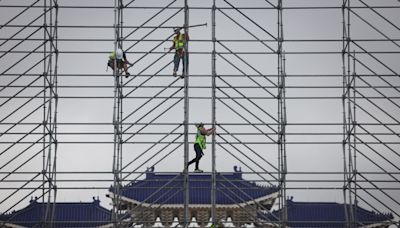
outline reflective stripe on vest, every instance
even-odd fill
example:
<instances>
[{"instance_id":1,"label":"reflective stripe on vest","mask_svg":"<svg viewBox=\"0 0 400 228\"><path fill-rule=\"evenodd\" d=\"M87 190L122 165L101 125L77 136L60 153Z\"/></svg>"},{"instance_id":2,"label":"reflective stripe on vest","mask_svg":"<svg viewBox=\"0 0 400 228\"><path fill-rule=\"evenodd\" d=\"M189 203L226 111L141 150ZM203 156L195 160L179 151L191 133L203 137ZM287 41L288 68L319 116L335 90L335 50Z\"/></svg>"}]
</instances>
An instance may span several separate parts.
<instances>
[{"instance_id":1,"label":"reflective stripe on vest","mask_svg":"<svg viewBox=\"0 0 400 228\"><path fill-rule=\"evenodd\" d=\"M205 135L202 135L200 129L198 128L197 130L196 139L195 143L199 144L199 145L202 150L206 149L206 139Z\"/></svg>"},{"instance_id":2,"label":"reflective stripe on vest","mask_svg":"<svg viewBox=\"0 0 400 228\"><path fill-rule=\"evenodd\" d=\"M180 34L178 38L175 36L173 41L174 41L175 48L176 50L180 49L184 47L184 42L185 42L184 38L184 34Z\"/></svg>"}]
</instances>

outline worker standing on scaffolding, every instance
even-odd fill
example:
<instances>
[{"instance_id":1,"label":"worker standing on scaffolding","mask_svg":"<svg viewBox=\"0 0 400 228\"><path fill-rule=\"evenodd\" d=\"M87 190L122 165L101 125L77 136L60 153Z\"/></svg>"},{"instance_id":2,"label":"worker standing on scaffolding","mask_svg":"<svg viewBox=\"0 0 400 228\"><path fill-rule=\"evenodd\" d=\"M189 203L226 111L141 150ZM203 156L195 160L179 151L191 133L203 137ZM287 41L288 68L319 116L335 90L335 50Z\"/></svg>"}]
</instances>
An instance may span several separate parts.
<instances>
[{"instance_id":1,"label":"worker standing on scaffolding","mask_svg":"<svg viewBox=\"0 0 400 228\"><path fill-rule=\"evenodd\" d=\"M177 76L177 72L179 68L180 61L182 58L183 69L181 78L185 77L184 76L186 59L185 52L186 52L185 48L187 41L188 43L189 37L187 31L183 34L179 33L182 28L183 27L179 27L174 29L175 36L174 36L173 40L173 44L169 49L170 51L175 48L173 76Z\"/></svg>"},{"instance_id":2,"label":"worker standing on scaffolding","mask_svg":"<svg viewBox=\"0 0 400 228\"><path fill-rule=\"evenodd\" d=\"M125 52L122 51L122 49L117 49L115 53L114 51L110 53L108 62L107 64L113 71L117 69L117 70L124 69L125 75L126 79L130 74L128 71L128 66L126 65L132 65L127 59ZM114 62L116 62L116 69L114 66Z\"/></svg>"},{"instance_id":3,"label":"worker standing on scaffolding","mask_svg":"<svg viewBox=\"0 0 400 228\"><path fill-rule=\"evenodd\" d=\"M203 150L206 149L206 136L208 136L215 133L215 128L211 128L209 129L204 128L204 124L202 123L196 125L197 131L197 132L194 145L194 149L196 153L196 157L187 164L187 169L191 164L195 163L196 166L194 172L203 172L203 171L199 169L199 162L203 155L204 155Z\"/></svg>"}]
</instances>

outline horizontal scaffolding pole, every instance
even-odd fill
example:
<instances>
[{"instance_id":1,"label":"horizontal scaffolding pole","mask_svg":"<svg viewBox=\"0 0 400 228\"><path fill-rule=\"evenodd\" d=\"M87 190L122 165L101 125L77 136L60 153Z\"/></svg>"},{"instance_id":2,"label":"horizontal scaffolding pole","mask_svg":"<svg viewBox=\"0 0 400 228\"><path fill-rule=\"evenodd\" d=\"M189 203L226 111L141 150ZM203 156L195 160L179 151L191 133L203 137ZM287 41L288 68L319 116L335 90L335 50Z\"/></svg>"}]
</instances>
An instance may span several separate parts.
<instances>
[{"instance_id":1,"label":"horizontal scaffolding pole","mask_svg":"<svg viewBox=\"0 0 400 228\"><path fill-rule=\"evenodd\" d=\"M57 43L66 42L112 42L114 39L95 38L59 38ZM281 41L288 42L308 42L312 43L321 42L331 42L333 43L338 42L342 43L342 39L297 39L293 38L289 39L286 38ZM216 41L221 42L247 42L251 43L268 42L278 42L274 39L261 39L257 40L251 39L253 40L247 39L216 39ZM383 39L379 38L373 39L366 39L358 38L356 39L350 39L350 41L357 42L383 42L400 41L400 39ZM0 38L0 40L28 41L38 41L43 42L43 39L35 38ZM149 42L165 42L165 39L127 39L129 38L123 40L126 41ZM212 39L191 39L190 41L191 43L196 42L212 42ZM129 53L131 52L126 52Z\"/></svg>"},{"instance_id":2,"label":"horizontal scaffolding pole","mask_svg":"<svg viewBox=\"0 0 400 228\"><path fill-rule=\"evenodd\" d=\"M84 85L81 84L77 85L67 85L63 86L61 85L57 86L58 88L73 89L100 89L113 88L113 86L99 85ZM291 89L342 89L342 86L336 86L317 85L313 86L285 86L286 89L290 88ZM183 86L155 85L149 85L135 86L127 85L123 88L130 88L153 89L157 88L164 89L162 88L178 89L183 88ZM240 89L275 89L279 87L275 86L236 86L233 88ZM386 86L357 86L357 89L390 89L399 88L400 90L400 86ZM0 85L0 88L43 88L43 86L36 85L32 85L28 87L23 85ZM210 86L191 86L191 89L208 89L213 88ZM223 89L229 89L233 87L229 86L217 86L214 88ZM391 98L386 96L385 96L387 98Z\"/></svg>"},{"instance_id":3,"label":"horizontal scaffolding pole","mask_svg":"<svg viewBox=\"0 0 400 228\"><path fill-rule=\"evenodd\" d=\"M286 56L291 55L342 55L342 51L286 51L285 54ZM266 52L233 52L235 53L229 52L216 52L216 54L221 55L275 55L278 53L275 51L270 51ZM111 51L59 51L59 54L109 54ZM400 51L371 51L367 52L363 51L355 51L354 54L358 54L358 56L368 55L373 54L400 54ZM127 52L127 54L133 53L136 54L168 54L172 55L175 54L171 52L159 51L138 51L134 52ZM43 54L44 51L0 51L0 53L7 53L24 54L28 53ZM214 53L211 51L192 51L188 54L195 55L210 55Z\"/></svg>"},{"instance_id":4,"label":"horizontal scaffolding pole","mask_svg":"<svg viewBox=\"0 0 400 228\"><path fill-rule=\"evenodd\" d=\"M313 135L322 136L342 136L342 133L332 132L314 133L316 132L302 132L298 133L286 133L286 135L297 136L315 136ZM68 136L75 135L77 136L82 135L113 135L113 132L60 132L60 131L56 134L61 135L70 135ZM138 132L140 133L134 132L126 132L121 134L124 135L167 135L165 134L172 135L182 135L183 133L158 132ZM274 135L279 135L279 132L273 133L256 133L234 132L228 133L217 133L222 136L227 135L236 135L251 136ZM357 135L368 135L383 136L387 136L400 135L400 134L393 133L371 132L366 133L357 133ZM33 132L29 133L25 132L7 132L7 135L44 135L40 132ZM196 133L189 133L189 135L196 135ZM0 132L0 135L6 133Z\"/></svg>"},{"instance_id":5,"label":"horizontal scaffolding pole","mask_svg":"<svg viewBox=\"0 0 400 228\"><path fill-rule=\"evenodd\" d=\"M332 99L338 99L342 100L342 96L312 96L302 97L298 96L288 97L287 95L286 99L300 100L303 99L309 100ZM248 97L250 96L242 97L221 97L217 96L217 99L239 100L245 99L246 100L262 100L279 99L276 97ZM110 96L95 96L97 97L91 96L58 96L58 99L114 99ZM139 97L138 96L130 97L124 96L123 99L181 99L184 97L173 97L165 96L167 97L162 96L156 97L145 96ZM386 98L395 99L400 99L400 96L396 97L392 96L380 97L372 96L368 97L364 96L359 96L355 97L359 100L376 99L388 99ZM33 98L30 96L0 96L0 97L5 99L9 98L16 99L26 99ZM210 99L210 97L191 96L189 99L200 99L198 100L206 99ZM42 99L47 97L37 96L33 99Z\"/></svg>"},{"instance_id":6,"label":"horizontal scaffolding pole","mask_svg":"<svg viewBox=\"0 0 400 228\"><path fill-rule=\"evenodd\" d=\"M332 180L324 179L291 179L288 177L286 182L297 183L343 183L343 178L337 179L330 179ZM84 182L112 182L114 179L67 179L57 178L57 182L75 183ZM387 184L395 183L400 184L400 182L395 180L360 180L356 182L363 183L371 183L369 182L377 183L389 183ZM251 182L256 183L264 183L268 181L271 182L279 182L279 180L273 179L255 179L257 180L252 179ZM17 183L29 181L29 179L14 179L12 180L6 180L0 181L6 183ZM243 183L243 180L220 180L217 182ZM161 179L153 178L155 179L148 180L144 179L140 181L144 183L147 182L161 181L165 181L165 179ZM210 179L194 179L190 182L204 182L208 181L211 182ZM156 189L160 187L138 187L136 188L149 189ZM32 180L31 183L42 182L42 180ZM258 189L258 187L242 187L248 189ZM196 187L199 189L203 189L208 187ZM130 182L129 179L124 182ZM181 188L183 187L172 187L174 188ZM226 174L230 175L233 173L228 173ZM254 173L251 174L255 175ZM220 172L217 173L220 174Z\"/></svg>"},{"instance_id":7,"label":"horizontal scaffolding pole","mask_svg":"<svg viewBox=\"0 0 400 228\"><path fill-rule=\"evenodd\" d=\"M321 123L311 122L313 123L307 122L302 123L298 122L288 122L284 125L301 126L354 126L354 123L327 123L319 122ZM178 125L183 126L181 122L172 123L174 122L165 123L167 122L161 123L163 122L155 123L144 122L138 123L134 122L125 122L120 124L128 126L135 125L163 126L174 126ZM227 125L236 126L246 126L253 125L257 126L264 125L279 125L275 122L263 123L256 122L244 123L240 123L218 122L216 126L222 125L229 126ZM110 122L58 122L57 125L114 125ZM357 126L363 125L364 126L379 126L390 125L399 126L399 124L395 122L390 123L388 122L384 123L370 122L357 122ZM22 123L10 122L0 122L0 125L13 125L17 124L22 125L33 125L44 124L41 122L26 122ZM187 123L190 125L194 125L198 122L194 122L192 123ZM206 125L210 125L210 123L202 122Z\"/></svg>"},{"instance_id":8,"label":"horizontal scaffolding pole","mask_svg":"<svg viewBox=\"0 0 400 228\"><path fill-rule=\"evenodd\" d=\"M352 9L400 9L400 6L388 6L381 5L377 6L353 6L349 7L345 6L344 7L340 6L285 6L281 8L284 10L319 10L323 9L332 10L342 10L343 8L347 9L351 8ZM63 5L59 4L56 6L60 9L114 9L114 6L88 6L90 5L82 6L75 6ZM276 10L276 7L245 7L218 7L217 5L216 9L229 10ZM173 10L182 9L185 7L175 7L169 6L171 7L147 6L123 6L123 9L141 9L139 10L148 9L150 10L155 9L169 9ZM23 8L27 7L36 8L45 8L44 6L14 5L3 5L0 7L15 8ZM212 10L212 7L190 6L189 9L192 10Z\"/></svg>"},{"instance_id":9,"label":"horizontal scaffolding pole","mask_svg":"<svg viewBox=\"0 0 400 228\"><path fill-rule=\"evenodd\" d=\"M96 186L78 187L79 186L73 187L63 187L57 186L58 191L59 190L109 190L110 186L108 185L109 186L100 187ZM287 190L332 190L343 190L343 186L341 184L340 186L334 187L286 187ZM374 190L378 191L383 190L392 190L390 191L400 190L400 187L380 187L379 189L372 187L365 187L364 190ZM38 188L31 187L27 187L25 188L21 188L20 191L27 190L35 190ZM0 191L5 190L15 190L15 188L0 187ZM156 188L159 189L161 188Z\"/></svg>"},{"instance_id":10,"label":"horizontal scaffolding pole","mask_svg":"<svg viewBox=\"0 0 400 228\"><path fill-rule=\"evenodd\" d=\"M341 141L307 141L309 142L303 141L293 141L287 140L286 144L301 145L341 145L344 143ZM242 141L240 142L216 142L216 145L276 145L280 142L246 142ZM184 141L165 141L161 142L157 141L135 141L131 142L127 141L124 141L124 144L141 144L145 145L162 144L182 144ZM115 142L109 141L64 141L58 140L56 144L112 144ZM400 142L390 141L382 141L380 142L357 142L352 144L361 145L400 145ZM23 141L17 143L21 144L41 144L40 142L32 141ZM13 141L0 141L0 145L1 144L7 145L16 143Z\"/></svg>"},{"instance_id":11,"label":"horizontal scaffolding pole","mask_svg":"<svg viewBox=\"0 0 400 228\"><path fill-rule=\"evenodd\" d=\"M302 74L289 74L285 75L286 78L295 77L322 77L320 78L333 77L342 78L344 75L334 74L306 74L308 75ZM218 74L215 76L220 77L262 77L260 78L269 77L278 77L277 75L273 74L256 75L250 74L243 75L237 74ZM109 74L58 74L58 77L107 77L112 78L113 76ZM21 74L6 73L1 76L6 77L21 76L28 77L40 76L43 74L30 74L26 73L21 75ZM171 77L171 74L141 74L139 75L135 75L135 77ZM190 77L212 77L212 74L191 74ZM399 75L393 74L379 74L380 77L394 77L398 79ZM372 77L376 78L378 76L375 74L361 74L357 77Z\"/></svg>"},{"instance_id":12,"label":"horizontal scaffolding pole","mask_svg":"<svg viewBox=\"0 0 400 228\"><path fill-rule=\"evenodd\" d=\"M306 175L310 174L317 175L342 175L347 172L331 171L312 171L314 172L308 171L288 171L285 173L292 175ZM74 174L78 175L83 174L108 174L112 175L114 172L106 171L57 171L56 173L48 170L47 174ZM376 172L370 171L362 171L363 174L368 175L388 175L386 174L400 175L400 172L389 172L391 171L386 172L380 171L381 172L374 171ZM245 175L270 174L279 174L273 171L269 172L260 171L256 173L252 172L241 171L239 172ZM24 171L17 171L12 173L15 175L34 174L42 174L42 172ZM159 171L154 173L161 174L165 174L174 175L181 174L181 172ZM128 171L121 171L121 173L126 174L142 174L147 172L139 171L134 171L136 172ZM231 174L235 172L217 172L220 174ZM9 174L9 172L1 171L0 170L0 174ZM212 172L203 172L203 174L207 174ZM262 181L264 180L259 180Z\"/></svg>"}]
</instances>

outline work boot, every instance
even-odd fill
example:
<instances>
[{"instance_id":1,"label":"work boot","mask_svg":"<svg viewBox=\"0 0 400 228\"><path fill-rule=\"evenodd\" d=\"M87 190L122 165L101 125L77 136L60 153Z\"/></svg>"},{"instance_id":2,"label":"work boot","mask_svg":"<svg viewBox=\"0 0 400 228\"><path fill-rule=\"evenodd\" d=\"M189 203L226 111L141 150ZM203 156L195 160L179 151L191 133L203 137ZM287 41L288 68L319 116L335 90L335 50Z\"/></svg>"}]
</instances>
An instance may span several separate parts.
<instances>
[{"instance_id":1,"label":"work boot","mask_svg":"<svg viewBox=\"0 0 400 228\"><path fill-rule=\"evenodd\" d=\"M202 173L204 171L200 169L195 169L194 172L197 173Z\"/></svg>"},{"instance_id":2,"label":"work boot","mask_svg":"<svg viewBox=\"0 0 400 228\"><path fill-rule=\"evenodd\" d=\"M126 72L125 78L127 78L131 75L130 74L129 72Z\"/></svg>"},{"instance_id":3,"label":"work boot","mask_svg":"<svg viewBox=\"0 0 400 228\"><path fill-rule=\"evenodd\" d=\"M176 71L173 71L173 76L176 77L177 75Z\"/></svg>"},{"instance_id":4,"label":"work boot","mask_svg":"<svg viewBox=\"0 0 400 228\"><path fill-rule=\"evenodd\" d=\"M184 78L184 74L183 73L180 77L182 80Z\"/></svg>"}]
</instances>

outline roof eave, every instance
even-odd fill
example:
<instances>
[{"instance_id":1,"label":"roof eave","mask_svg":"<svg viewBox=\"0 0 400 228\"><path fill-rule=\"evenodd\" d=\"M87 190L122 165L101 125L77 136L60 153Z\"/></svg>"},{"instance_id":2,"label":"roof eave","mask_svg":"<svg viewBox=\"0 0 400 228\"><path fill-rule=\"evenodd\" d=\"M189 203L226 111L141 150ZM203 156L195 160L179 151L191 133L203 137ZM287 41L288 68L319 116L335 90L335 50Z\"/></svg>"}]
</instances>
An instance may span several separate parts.
<instances>
[{"instance_id":1,"label":"roof eave","mask_svg":"<svg viewBox=\"0 0 400 228\"><path fill-rule=\"evenodd\" d=\"M245 206L249 204L254 204L254 202L262 204L264 204L270 200L272 205L278 195L278 192L275 192L268 195L254 199L253 200L238 204L219 204L215 206L218 208L240 208ZM138 205L142 205L143 207L162 208L183 208L183 204L154 204L144 203L121 195L120 199L129 203ZM211 208L211 204L190 204L190 207L195 208ZM110 191L110 198L114 198L114 193Z\"/></svg>"},{"instance_id":2,"label":"roof eave","mask_svg":"<svg viewBox=\"0 0 400 228\"><path fill-rule=\"evenodd\" d=\"M362 226L362 228L371 228L384 226L388 226L392 224L393 224L393 220L386 220L384 221L372 224L366 225L367 226Z\"/></svg>"}]
</instances>

